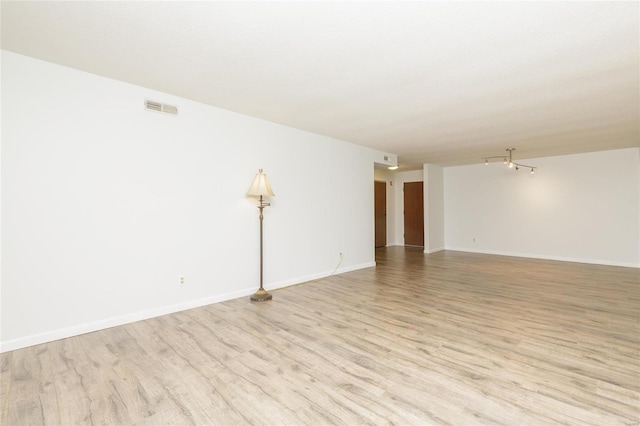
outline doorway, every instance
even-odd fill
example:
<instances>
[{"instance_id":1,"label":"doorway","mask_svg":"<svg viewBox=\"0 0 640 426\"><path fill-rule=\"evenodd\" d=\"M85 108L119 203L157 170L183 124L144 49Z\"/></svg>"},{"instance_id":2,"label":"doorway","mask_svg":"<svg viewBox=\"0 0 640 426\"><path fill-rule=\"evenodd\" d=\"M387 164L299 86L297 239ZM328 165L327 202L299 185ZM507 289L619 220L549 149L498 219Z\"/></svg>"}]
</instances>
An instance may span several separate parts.
<instances>
[{"instance_id":1,"label":"doorway","mask_svg":"<svg viewBox=\"0 0 640 426\"><path fill-rule=\"evenodd\" d=\"M403 187L404 199L404 235L405 245L412 246L424 246L424 221L423 182L405 182Z\"/></svg>"},{"instance_id":2,"label":"doorway","mask_svg":"<svg viewBox=\"0 0 640 426\"><path fill-rule=\"evenodd\" d=\"M375 248L386 246L386 235L387 231L386 226L386 182L374 181L374 191L375 237Z\"/></svg>"}]
</instances>

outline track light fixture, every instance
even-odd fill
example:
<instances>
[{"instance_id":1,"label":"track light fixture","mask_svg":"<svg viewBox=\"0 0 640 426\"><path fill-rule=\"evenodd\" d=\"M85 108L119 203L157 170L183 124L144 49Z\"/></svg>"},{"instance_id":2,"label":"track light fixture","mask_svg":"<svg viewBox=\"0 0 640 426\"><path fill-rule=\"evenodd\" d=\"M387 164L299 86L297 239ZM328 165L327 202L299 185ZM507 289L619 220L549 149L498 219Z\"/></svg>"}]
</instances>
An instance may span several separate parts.
<instances>
[{"instance_id":1,"label":"track light fixture","mask_svg":"<svg viewBox=\"0 0 640 426\"><path fill-rule=\"evenodd\" d=\"M483 159L485 163L485 165L489 165L490 160L498 159L502 160L503 164L508 166L507 167L511 169L515 168L517 172L521 167L526 169L530 169L530 173L534 175L534 170L538 168L535 166L530 166L519 163L514 162L512 158L512 152L516 150L516 148L507 148L508 155L484 157Z\"/></svg>"}]
</instances>

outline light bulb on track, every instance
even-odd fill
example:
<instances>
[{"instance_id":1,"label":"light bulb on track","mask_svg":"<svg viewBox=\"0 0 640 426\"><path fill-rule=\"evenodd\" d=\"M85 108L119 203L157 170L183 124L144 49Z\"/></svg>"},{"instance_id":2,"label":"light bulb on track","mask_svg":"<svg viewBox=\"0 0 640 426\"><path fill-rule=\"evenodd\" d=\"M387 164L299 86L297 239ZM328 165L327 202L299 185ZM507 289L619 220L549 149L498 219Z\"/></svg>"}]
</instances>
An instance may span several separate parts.
<instances>
[{"instance_id":1,"label":"light bulb on track","mask_svg":"<svg viewBox=\"0 0 640 426\"><path fill-rule=\"evenodd\" d=\"M484 161L485 165L489 165L489 159L498 161L502 159L502 163L510 169L514 169L514 167L517 172L521 168L526 169L530 169L530 173L533 174L535 173L536 166L531 166L513 161L512 155L516 148L507 148L508 155L504 155L483 157L482 160Z\"/></svg>"}]
</instances>

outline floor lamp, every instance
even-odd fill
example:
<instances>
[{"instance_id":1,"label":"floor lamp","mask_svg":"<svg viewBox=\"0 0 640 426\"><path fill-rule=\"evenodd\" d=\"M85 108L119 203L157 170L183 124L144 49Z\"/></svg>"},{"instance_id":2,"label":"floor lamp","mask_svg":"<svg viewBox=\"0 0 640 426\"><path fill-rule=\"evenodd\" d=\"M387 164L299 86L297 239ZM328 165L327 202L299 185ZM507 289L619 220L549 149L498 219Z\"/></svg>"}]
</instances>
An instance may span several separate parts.
<instances>
[{"instance_id":1,"label":"floor lamp","mask_svg":"<svg viewBox=\"0 0 640 426\"><path fill-rule=\"evenodd\" d=\"M270 203L264 201L263 197L275 195L272 190L266 175L261 168L259 170L255 177L253 182L246 195L251 196L259 197L259 203L260 237L260 286L258 291L254 294L250 296L250 300L257 302L267 301L272 299L272 295L263 289L263 210L265 207L270 205Z\"/></svg>"}]
</instances>

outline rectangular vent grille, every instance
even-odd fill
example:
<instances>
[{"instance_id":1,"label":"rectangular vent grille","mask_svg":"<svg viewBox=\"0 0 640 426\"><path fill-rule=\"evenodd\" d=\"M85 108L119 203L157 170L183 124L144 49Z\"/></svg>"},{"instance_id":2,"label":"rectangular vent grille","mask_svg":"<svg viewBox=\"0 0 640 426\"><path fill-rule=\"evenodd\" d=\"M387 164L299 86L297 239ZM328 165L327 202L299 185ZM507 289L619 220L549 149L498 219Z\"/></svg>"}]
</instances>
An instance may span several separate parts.
<instances>
[{"instance_id":1,"label":"rectangular vent grille","mask_svg":"<svg viewBox=\"0 0 640 426\"><path fill-rule=\"evenodd\" d=\"M176 106L165 104L158 102L149 100L145 100L145 110L160 112L174 115L178 115L178 109Z\"/></svg>"}]
</instances>

